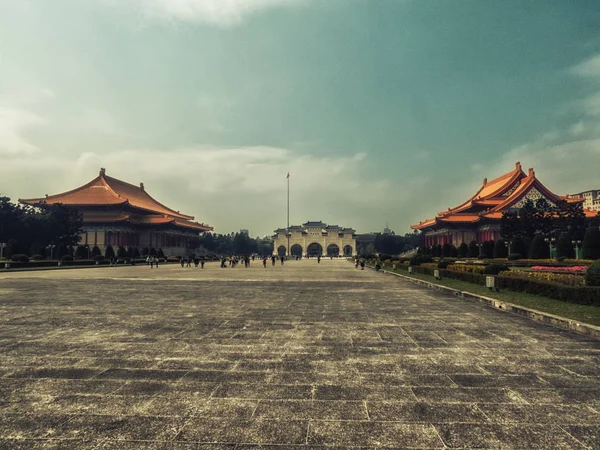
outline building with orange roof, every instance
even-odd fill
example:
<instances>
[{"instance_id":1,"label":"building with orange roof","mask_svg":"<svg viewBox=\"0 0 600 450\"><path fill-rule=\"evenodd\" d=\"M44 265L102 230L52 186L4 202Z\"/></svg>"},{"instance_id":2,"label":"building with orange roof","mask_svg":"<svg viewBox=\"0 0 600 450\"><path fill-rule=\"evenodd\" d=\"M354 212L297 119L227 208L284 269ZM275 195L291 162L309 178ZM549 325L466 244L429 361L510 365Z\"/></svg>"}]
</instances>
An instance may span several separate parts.
<instances>
[{"instance_id":1,"label":"building with orange roof","mask_svg":"<svg viewBox=\"0 0 600 450\"><path fill-rule=\"evenodd\" d=\"M558 201L563 200L569 202L583 202L583 198L572 198L568 196L560 196L547 189L535 175L535 171L531 167L526 174L522 169L521 164L517 162L514 170L490 181L485 178L481 187L472 197L458 206L439 213L434 218L422 221L410 228L421 231L425 236L425 246L451 244L457 246L464 242L468 244L472 241L479 243L490 240L497 241L500 237L500 224L503 212L520 209L527 200L536 201L543 198L552 206L556 205ZM595 217L597 212L585 209L586 217Z\"/></svg>"},{"instance_id":2,"label":"building with orange roof","mask_svg":"<svg viewBox=\"0 0 600 450\"><path fill-rule=\"evenodd\" d=\"M195 239L201 233L213 230L210 226L194 221L194 217L180 213L158 202L147 193L143 183L136 186L106 175L106 170L101 168L98 176L85 185L64 193L31 199L20 199L19 203L43 208L47 205L59 204L76 209L81 213L83 220L83 231L80 244L99 247L103 253L107 246L115 246L162 249L165 255L182 255L195 245Z\"/></svg>"}]
</instances>

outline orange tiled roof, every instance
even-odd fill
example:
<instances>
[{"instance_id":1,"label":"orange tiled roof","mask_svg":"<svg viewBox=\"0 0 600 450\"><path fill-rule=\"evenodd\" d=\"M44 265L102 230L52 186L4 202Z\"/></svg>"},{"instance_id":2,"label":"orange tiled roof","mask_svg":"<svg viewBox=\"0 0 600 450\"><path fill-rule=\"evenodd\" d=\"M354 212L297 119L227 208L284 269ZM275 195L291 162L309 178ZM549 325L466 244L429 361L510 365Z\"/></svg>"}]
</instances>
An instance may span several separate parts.
<instances>
[{"instance_id":1,"label":"orange tiled roof","mask_svg":"<svg viewBox=\"0 0 600 450\"><path fill-rule=\"evenodd\" d=\"M83 223L105 223L128 222L134 225L154 225L173 224L177 226L202 231L211 231L213 228L204 224L175 218L163 215L130 215L119 212L91 212L93 213L84 212L83 217Z\"/></svg>"},{"instance_id":2,"label":"orange tiled roof","mask_svg":"<svg viewBox=\"0 0 600 450\"><path fill-rule=\"evenodd\" d=\"M105 170L101 168L99 176L83 186L64 193L48 196L44 198L24 199L18 200L22 203L34 206L38 206L42 204L60 203L65 205L78 206L115 205L128 204L135 208L154 213L163 214L185 220L194 220L193 216L182 214L169 208L152 198L144 189L143 184L136 186L106 175Z\"/></svg>"},{"instance_id":3,"label":"orange tiled roof","mask_svg":"<svg viewBox=\"0 0 600 450\"><path fill-rule=\"evenodd\" d=\"M521 164L517 162L514 170L491 181L484 179L482 187L467 201L455 208L450 208L446 211L438 213L437 217L411 226L412 229L421 230L439 223L475 223L483 218L492 219L501 219L503 211L509 208L520 200L533 188L537 190L552 201L565 200L569 202L579 202L583 199L562 197L555 194L548 189L536 178L533 169L529 169L529 173L525 174L522 169ZM586 212L586 217L593 217L590 213ZM487 207L482 211L480 207Z\"/></svg>"}]
</instances>

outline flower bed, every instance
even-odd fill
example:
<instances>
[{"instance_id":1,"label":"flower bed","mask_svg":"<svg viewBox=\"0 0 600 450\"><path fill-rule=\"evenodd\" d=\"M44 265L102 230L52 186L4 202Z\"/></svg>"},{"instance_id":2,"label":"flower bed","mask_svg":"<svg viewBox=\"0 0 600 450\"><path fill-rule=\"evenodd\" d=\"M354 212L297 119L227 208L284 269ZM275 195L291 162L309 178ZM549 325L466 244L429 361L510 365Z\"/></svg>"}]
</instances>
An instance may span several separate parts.
<instances>
[{"instance_id":1,"label":"flower bed","mask_svg":"<svg viewBox=\"0 0 600 450\"><path fill-rule=\"evenodd\" d=\"M452 264L448 265L448 270L460 272L470 273L483 274L485 269L485 265L463 264Z\"/></svg>"},{"instance_id":2,"label":"flower bed","mask_svg":"<svg viewBox=\"0 0 600 450\"><path fill-rule=\"evenodd\" d=\"M505 277L527 279L546 281L553 282L568 286L585 286L585 280L582 275L550 272L546 271L522 271L514 270L510 271L502 272L502 276Z\"/></svg>"},{"instance_id":3,"label":"flower bed","mask_svg":"<svg viewBox=\"0 0 600 450\"><path fill-rule=\"evenodd\" d=\"M534 266L530 268L534 271L552 272L563 273L579 273L583 274L588 268L588 266Z\"/></svg>"}]
</instances>

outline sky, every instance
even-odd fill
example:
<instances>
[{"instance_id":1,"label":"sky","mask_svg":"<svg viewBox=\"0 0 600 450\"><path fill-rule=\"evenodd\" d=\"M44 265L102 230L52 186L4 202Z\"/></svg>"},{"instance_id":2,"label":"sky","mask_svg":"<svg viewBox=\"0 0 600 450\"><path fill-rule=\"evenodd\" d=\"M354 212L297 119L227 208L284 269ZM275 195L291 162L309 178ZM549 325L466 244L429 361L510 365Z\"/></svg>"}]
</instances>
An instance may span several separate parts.
<instances>
[{"instance_id":1,"label":"sky","mask_svg":"<svg viewBox=\"0 0 600 450\"><path fill-rule=\"evenodd\" d=\"M399 235L410 231L409 226L463 202L478 190L484 177L491 179L513 170L516 161L535 169L537 177L551 190L561 195L600 188L600 10L595 0L0 0L0 193L15 200L59 193L91 181L103 166L109 175L137 185L141 181L154 198L226 233L249 228L251 236L263 236L286 224L286 173L290 173L290 224L319 220L364 232L381 231L386 223Z\"/></svg>"}]
</instances>

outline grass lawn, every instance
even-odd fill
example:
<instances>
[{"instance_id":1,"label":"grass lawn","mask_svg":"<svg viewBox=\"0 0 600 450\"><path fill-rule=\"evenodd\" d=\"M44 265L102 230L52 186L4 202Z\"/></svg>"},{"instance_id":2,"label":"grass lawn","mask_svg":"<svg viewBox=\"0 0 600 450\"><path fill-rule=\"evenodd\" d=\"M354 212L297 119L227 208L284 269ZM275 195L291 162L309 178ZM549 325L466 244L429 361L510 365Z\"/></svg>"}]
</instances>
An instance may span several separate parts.
<instances>
[{"instance_id":1,"label":"grass lawn","mask_svg":"<svg viewBox=\"0 0 600 450\"><path fill-rule=\"evenodd\" d=\"M394 271L400 274L455 289L496 299L517 305L568 318L596 326L600 326L600 307L569 303L558 300L536 295L514 291L504 290L497 292L492 291L484 286L474 284L463 281L449 279L437 280L432 276L420 274L415 274L409 275L407 271L401 270ZM386 267L385 270L393 272L391 268Z\"/></svg>"}]
</instances>

